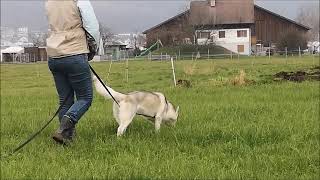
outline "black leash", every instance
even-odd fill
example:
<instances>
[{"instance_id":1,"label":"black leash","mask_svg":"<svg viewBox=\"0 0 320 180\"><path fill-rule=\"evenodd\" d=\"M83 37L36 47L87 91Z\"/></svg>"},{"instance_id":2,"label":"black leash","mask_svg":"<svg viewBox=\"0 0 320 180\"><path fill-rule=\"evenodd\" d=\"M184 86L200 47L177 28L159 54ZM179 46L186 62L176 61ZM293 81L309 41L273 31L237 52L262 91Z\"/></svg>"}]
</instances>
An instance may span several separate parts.
<instances>
[{"instance_id":1,"label":"black leash","mask_svg":"<svg viewBox=\"0 0 320 180\"><path fill-rule=\"evenodd\" d=\"M10 156L11 156L17 152L30 142L46 128L54 119L58 114L60 110L61 110L63 105L65 105L66 102L68 98L72 95L72 91L69 92L69 93L57 110L52 118L43 126L36 132L32 135L26 140L22 143L9 154L4 156L1 156L1 160L2 158L6 158ZM89 65L91 70L110 95L115 102L120 106L119 104L112 95L111 93L105 85L98 75L91 66L92 65Z\"/></svg>"},{"instance_id":2,"label":"black leash","mask_svg":"<svg viewBox=\"0 0 320 180\"><path fill-rule=\"evenodd\" d=\"M7 157L11 156L21 149L30 142L46 128L54 119L58 114L59 112L62 108L62 107L66 102L68 98L72 95L72 91L71 91L64 100L62 104L59 107L52 118L48 121L47 122L43 127L32 135L26 140L22 143L9 154L3 157ZM1 155L1 159L3 158Z\"/></svg>"},{"instance_id":3,"label":"black leash","mask_svg":"<svg viewBox=\"0 0 320 180\"><path fill-rule=\"evenodd\" d=\"M93 73L97 78L103 86L107 91L114 101L114 103L115 101L117 105L120 106L116 99L114 97L108 89L101 79L89 63L90 68Z\"/></svg>"}]
</instances>

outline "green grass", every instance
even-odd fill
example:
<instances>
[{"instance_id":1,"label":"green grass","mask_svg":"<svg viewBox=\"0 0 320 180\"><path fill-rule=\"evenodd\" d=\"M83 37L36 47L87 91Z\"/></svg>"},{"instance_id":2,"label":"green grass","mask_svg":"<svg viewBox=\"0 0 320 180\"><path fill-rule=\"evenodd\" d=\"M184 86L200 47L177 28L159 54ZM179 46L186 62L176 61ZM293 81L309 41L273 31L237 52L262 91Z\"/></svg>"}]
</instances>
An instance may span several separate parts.
<instances>
[{"instance_id":1,"label":"green grass","mask_svg":"<svg viewBox=\"0 0 320 180\"><path fill-rule=\"evenodd\" d=\"M175 128L162 126L160 133L156 134L153 125L140 118L136 118L122 138L116 138L117 125L112 115L112 103L95 94L94 101L90 109L77 126L77 138L72 146L65 148L55 144L50 137L57 126L57 120L33 141L12 157L1 159L1 179L264 179L317 179L320 173L319 142L319 81L308 81L301 83L285 82L273 82L272 75L280 71L307 70L319 64L318 58L305 57L284 59L279 58L265 59L267 58L233 60L191 61L176 61L177 79L185 79L191 81L193 88L173 87L172 83L170 62L129 61L129 83L125 83L125 63L114 63L108 82L114 89L123 92L138 90L161 91L176 105L180 105L181 111L178 123ZM57 107L57 97L52 77L46 64L24 64L20 65L1 65L1 155L4 155L35 131L53 114ZM245 70L247 79L252 82L244 86L233 86L229 81L239 74L239 70ZM92 63L97 72L106 80L109 62Z\"/></svg>"}]
</instances>

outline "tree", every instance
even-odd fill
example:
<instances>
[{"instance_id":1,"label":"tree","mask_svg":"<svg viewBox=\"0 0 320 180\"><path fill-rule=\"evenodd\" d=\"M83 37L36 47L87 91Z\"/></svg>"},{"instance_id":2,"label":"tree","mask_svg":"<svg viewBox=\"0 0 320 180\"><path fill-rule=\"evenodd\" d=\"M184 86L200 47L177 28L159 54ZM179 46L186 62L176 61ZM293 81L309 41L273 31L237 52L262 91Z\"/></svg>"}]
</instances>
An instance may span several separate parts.
<instances>
[{"instance_id":1,"label":"tree","mask_svg":"<svg viewBox=\"0 0 320 180\"><path fill-rule=\"evenodd\" d=\"M141 52L140 47L144 47L145 45L146 39L144 35L143 34L139 34L136 30L136 34L133 35L133 40L134 50L134 54L135 56L140 55Z\"/></svg>"},{"instance_id":2,"label":"tree","mask_svg":"<svg viewBox=\"0 0 320 180\"><path fill-rule=\"evenodd\" d=\"M302 50L307 48L307 39L303 33L296 31L290 31L286 33L285 33L282 35L280 40L279 40L277 48L281 51L285 51L287 47L288 54L296 54L298 53L297 49L298 50L300 46L301 51Z\"/></svg>"},{"instance_id":3,"label":"tree","mask_svg":"<svg viewBox=\"0 0 320 180\"><path fill-rule=\"evenodd\" d=\"M46 46L46 40L48 37L48 33L36 32L37 33L33 33L29 34L29 38L31 43L33 43L33 45L38 47L45 46Z\"/></svg>"},{"instance_id":4,"label":"tree","mask_svg":"<svg viewBox=\"0 0 320 180\"><path fill-rule=\"evenodd\" d=\"M297 15L296 21L311 28L313 28L309 31L308 38L310 40L315 40L319 41L319 5L317 6L309 6L301 7L299 10L298 17Z\"/></svg>"},{"instance_id":5,"label":"tree","mask_svg":"<svg viewBox=\"0 0 320 180\"><path fill-rule=\"evenodd\" d=\"M114 36L114 35L111 30L111 29L104 25L105 24L100 23L99 26L100 33L103 44L104 49L106 44L106 43L111 41Z\"/></svg>"}]
</instances>

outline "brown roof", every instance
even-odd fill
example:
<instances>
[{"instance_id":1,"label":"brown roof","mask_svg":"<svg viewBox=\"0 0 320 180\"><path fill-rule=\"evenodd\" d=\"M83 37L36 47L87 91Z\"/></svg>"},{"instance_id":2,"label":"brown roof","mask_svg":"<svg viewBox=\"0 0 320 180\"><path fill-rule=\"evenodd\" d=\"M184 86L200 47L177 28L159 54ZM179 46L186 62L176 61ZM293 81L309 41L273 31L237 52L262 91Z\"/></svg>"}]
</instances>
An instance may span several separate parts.
<instances>
[{"instance_id":1,"label":"brown roof","mask_svg":"<svg viewBox=\"0 0 320 180\"><path fill-rule=\"evenodd\" d=\"M147 30L142 33L145 34L152 30L157 28L167 23L171 22L171 21L183 16L190 12L190 10L187 10L175 16L168 19L169 20L164 21L161 23L155 26L154 26Z\"/></svg>"},{"instance_id":2,"label":"brown roof","mask_svg":"<svg viewBox=\"0 0 320 180\"><path fill-rule=\"evenodd\" d=\"M277 17L290 22L305 29L310 30L311 28L295 21L280 15L275 13L271 11L261 7L257 5L254 6L254 7L261 10L266 12L275 16L277 16Z\"/></svg>"},{"instance_id":3,"label":"brown roof","mask_svg":"<svg viewBox=\"0 0 320 180\"><path fill-rule=\"evenodd\" d=\"M292 23L307 30L310 30L311 28L302 24L299 23L295 21L280 15L275 13L271 11L261 7L257 5L253 5L255 6L253 7L266 12L284 20ZM178 18L188 14L189 12L190 14L190 9L189 9L175 16L168 19L169 20L164 21L161 23L155 26L154 26L143 32L143 34L145 34L165 24L177 19ZM240 24L238 23L227 23L230 24ZM245 23L247 22L243 22L241 23ZM201 0L200 3L202 2Z\"/></svg>"}]
</instances>

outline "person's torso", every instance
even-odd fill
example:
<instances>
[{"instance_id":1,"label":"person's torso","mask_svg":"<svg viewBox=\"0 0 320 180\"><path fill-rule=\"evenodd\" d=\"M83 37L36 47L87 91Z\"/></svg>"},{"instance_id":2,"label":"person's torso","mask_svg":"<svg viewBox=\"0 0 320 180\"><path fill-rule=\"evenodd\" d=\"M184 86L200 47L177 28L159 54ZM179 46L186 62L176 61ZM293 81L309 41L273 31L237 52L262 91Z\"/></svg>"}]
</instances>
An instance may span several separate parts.
<instances>
[{"instance_id":1,"label":"person's torso","mask_svg":"<svg viewBox=\"0 0 320 180\"><path fill-rule=\"evenodd\" d=\"M46 6L47 13L49 24L50 30L51 30L49 38L47 40L47 51L49 57L62 57L71 55L87 53L89 52L85 33L84 29L82 27L81 15L77 6L77 0L48 0Z\"/></svg>"}]
</instances>

